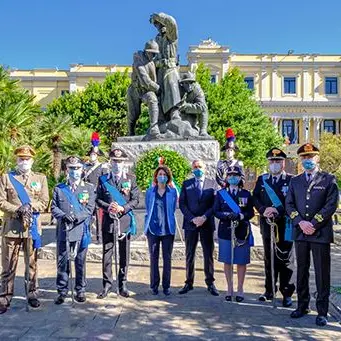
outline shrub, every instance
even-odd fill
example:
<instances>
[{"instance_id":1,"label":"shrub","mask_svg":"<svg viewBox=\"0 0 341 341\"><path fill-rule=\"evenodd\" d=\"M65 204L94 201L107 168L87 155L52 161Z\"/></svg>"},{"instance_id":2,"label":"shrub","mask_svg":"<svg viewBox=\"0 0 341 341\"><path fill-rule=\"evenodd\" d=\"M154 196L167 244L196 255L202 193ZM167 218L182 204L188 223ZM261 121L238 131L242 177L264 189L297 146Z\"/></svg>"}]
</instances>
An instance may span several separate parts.
<instances>
[{"instance_id":1,"label":"shrub","mask_svg":"<svg viewBox=\"0 0 341 341\"><path fill-rule=\"evenodd\" d=\"M190 163L184 156L177 152L172 150L157 147L144 153L139 159L136 164L135 168L135 172L139 188L144 191L150 186L153 176L155 170L158 166L159 157L163 157L165 161L164 164L170 168L172 172L174 181L177 185L181 186L183 181L187 178L191 169Z\"/></svg>"}]
</instances>

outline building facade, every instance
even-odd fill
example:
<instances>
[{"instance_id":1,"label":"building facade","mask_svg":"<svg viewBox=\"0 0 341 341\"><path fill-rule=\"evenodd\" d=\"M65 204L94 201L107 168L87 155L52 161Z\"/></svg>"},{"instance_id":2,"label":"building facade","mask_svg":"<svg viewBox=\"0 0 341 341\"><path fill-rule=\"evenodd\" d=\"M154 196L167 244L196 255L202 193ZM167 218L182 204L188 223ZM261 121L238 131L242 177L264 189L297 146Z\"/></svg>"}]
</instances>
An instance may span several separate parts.
<instances>
[{"instance_id":1,"label":"building facade","mask_svg":"<svg viewBox=\"0 0 341 341\"><path fill-rule=\"evenodd\" d=\"M254 90L254 96L272 120L274 125L285 139L288 146L289 154L295 150L297 145L309 141L318 143L322 131L327 131L338 135L341 131L341 95L340 91L341 69L341 55L295 54L291 50L286 54L240 54L230 51L229 46L222 46L210 39L206 39L196 46L190 46L187 56L188 64L180 67L181 74L188 70L194 71L198 64L202 62L211 70L211 82L218 82L231 67L237 67L244 73L246 82L249 88ZM11 70L11 77L20 80L23 87L29 90L43 108L55 98L61 96L65 93L84 89L89 80L103 81L107 73L122 72L127 69L131 73L131 66L105 65L87 65L77 64L70 66L69 70L48 69L28 70Z\"/></svg>"}]
</instances>

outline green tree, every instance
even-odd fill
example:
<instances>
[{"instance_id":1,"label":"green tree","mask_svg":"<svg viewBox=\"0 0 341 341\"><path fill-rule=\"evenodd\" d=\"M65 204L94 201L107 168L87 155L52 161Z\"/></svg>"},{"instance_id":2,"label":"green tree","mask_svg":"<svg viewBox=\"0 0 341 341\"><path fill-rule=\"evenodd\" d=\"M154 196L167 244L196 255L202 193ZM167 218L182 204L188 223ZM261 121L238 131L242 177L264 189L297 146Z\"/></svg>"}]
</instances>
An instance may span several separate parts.
<instances>
[{"instance_id":1,"label":"green tree","mask_svg":"<svg viewBox=\"0 0 341 341\"><path fill-rule=\"evenodd\" d=\"M204 90L209 111L209 123L208 132L218 140L221 146L225 143L225 131L229 126L233 129L237 138L237 143L240 149L238 157L243 161L246 167L260 169L266 164L265 155L267 150L273 147L282 145L283 140L276 131L269 117L265 114L260 106L255 99L252 91L248 89L244 80L244 76L237 67L230 69L218 84L214 84L210 83L210 72L204 65L199 64L196 74L196 78Z\"/></svg>"},{"instance_id":2,"label":"green tree","mask_svg":"<svg viewBox=\"0 0 341 341\"><path fill-rule=\"evenodd\" d=\"M340 187L341 185L341 156L340 152L341 140L341 135L335 135L331 133L322 133L320 141L320 163L322 170L329 172L336 176Z\"/></svg>"},{"instance_id":3,"label":"green tree","mask_svg":"<svg viewBox=\"0 0 341 341\"><path fill-rule=\"evenodd\" d=\"M108 74L102 83L91 81L84 90L66 95L54 100L47 108L47 116L70 115L75 126L83 126L98 132L105 137L111 142L117 140L117 137L126 135L127 131L127 111L126 96L128 87L130 83L130 78L127 70L123 73L119 72Z\"/></svg>"},{"instance_id":4,"label":"green tree","mask_svg":"<svg viewBox=\"0 0 341 341\"><path fill-rule=\"evenodd\" d=\"M35 120L40 111L39 107L34 102L34 96L30 95L28 91L19 86L19 82L15 80L10 79L9 72L4 67L0 66L0 147L1 151L0 166L0 173L3 173L12 167L14 163L13 151L16 146L24 141L27 143L30 141L26 141L26 131L28 130Z\"/></svg>"}]
</instances>

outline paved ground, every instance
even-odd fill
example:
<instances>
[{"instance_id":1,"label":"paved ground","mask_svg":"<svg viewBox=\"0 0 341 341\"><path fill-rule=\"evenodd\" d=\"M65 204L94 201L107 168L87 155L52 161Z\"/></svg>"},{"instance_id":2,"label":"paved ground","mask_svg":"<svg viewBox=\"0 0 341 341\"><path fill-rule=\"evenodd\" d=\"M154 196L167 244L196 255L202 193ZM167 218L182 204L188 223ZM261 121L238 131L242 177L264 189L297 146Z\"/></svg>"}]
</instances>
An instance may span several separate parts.
<instances>
[{"instance_id":1,"label":"paved ground","mask_svg":"<svg viewBox=\"0 0 341 341\"><path fill-rule=\"evenodd\" d=\"M101 288L101 281L100 277L101 263L87 263L88 289L88 303L71 306L71 299L61 306L56 306L52 303L55 296L55 261L39 260L39 269L42 307L37 310L26 313L23 295L23 270L21 258L16 281L16 296L9 312L0 317L0 341L23 340L27 341L38 340L147 340L259 340L341 340L341 325L331 317L329 326L319 329L315 324L315 312L299 320L292 320L289 316L292 309L279 308L273 309L270 303L262 304L257 301L258 294L263 291L263 279L262 262L254 261L249 268L245 285L246 301L241 304L224 302L225 281L221 264L216 263L216 284L222 294L218 297L212 297L206 290L203 279L202 263L198 261L195 290L181 297L177 292L183 284L185 274L183 261L173 262L172 285L173 293L168 299L162 294L156 297L150 295L148 286L149 278L148 263L133 263L129 270L130 289L134 292L129 299L118 298L113 293L109 299L102 301L96 299L96 294ZM341 249L335 249L333 259L333 285L337 284L341 277L341 264L336 260L340 258Z\"/></svg>"}]
</instances>

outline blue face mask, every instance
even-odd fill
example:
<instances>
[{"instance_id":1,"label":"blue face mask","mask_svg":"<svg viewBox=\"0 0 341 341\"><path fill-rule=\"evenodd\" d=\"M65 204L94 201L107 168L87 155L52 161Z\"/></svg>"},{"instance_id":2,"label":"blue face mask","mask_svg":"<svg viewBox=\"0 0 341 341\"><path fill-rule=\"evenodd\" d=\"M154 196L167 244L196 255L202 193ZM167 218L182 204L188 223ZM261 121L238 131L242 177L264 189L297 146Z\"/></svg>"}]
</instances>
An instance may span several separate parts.
<instances>
[{"instance_id":1,"label":"blue face mask","mask_svg":"<svg viewBox=\"0 0 341 341\"><path fill-rule=\"evenodd\" d=\"M232 176L227 179L229 180L227 180L230 185L236 186L238 185L240 181L240 177L236 176Z\"/></svg>"},{"instance_id":2,"label":"blue face mask","mask_svg":"<svg viewBox=\"0 0 341 341\"><path fill-rule=\"evenodd\" d=\"M166 184L168 180L168 176L164 175L161 175L157 176L158 183L162 184Z\"/></svg>"},{"instance_id":3,"label":"blue face mask","mask_svg":"<svg viewBox=\"0 0 341 341\"><path fill-rule=\"evenodd\" d=\"M312 169L316 168L316 164L317 165L314 159L303 159L302 161L302 165L305 170L314 170Z\"/></svg>"},{"instance_id":4,"label":"blue face mask","mask_svg":"<svg viewBox=\"0 0 341 341\"><path fill-rule=\"evenodd\" d=\"M192 170L192 174L193 173L195 177L201 178L204 174L203 170L199 168L196 168Z\"/></svg>"},{"instance_id":5,"label":"blue face mask","mask_svg":"<svg viewBox=\"0 0 341 341\"><path fill-rule=\"evenodd\" d=\"M81 177L81 171L79 170L74 169L70 169L68 173L69 177L75 180L79 180Z\"/></svg>"}]
</instances>

